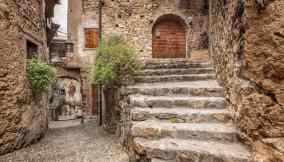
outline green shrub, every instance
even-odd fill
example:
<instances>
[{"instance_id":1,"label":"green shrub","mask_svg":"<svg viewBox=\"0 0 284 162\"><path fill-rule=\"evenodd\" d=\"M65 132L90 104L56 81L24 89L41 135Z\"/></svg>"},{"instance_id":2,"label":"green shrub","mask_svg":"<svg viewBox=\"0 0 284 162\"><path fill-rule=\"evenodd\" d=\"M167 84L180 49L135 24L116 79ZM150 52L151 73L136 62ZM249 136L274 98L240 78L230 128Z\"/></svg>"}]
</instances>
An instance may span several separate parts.
<instances>
[{"instance_id":1,"label":"green shrub","mask_svg":"<svg viewBox=\"0 0 284 162\"><path fill-rule=\"evenodd\" d=\"M47 90L50 85L54 82L55 78L55 70L49 65L45 63L43 63L36 59L32 59L28 61L27 68L27 77L30 82L32 90L35 92L41 92Z\"/></svg>"},{"instance_id":2,"label":"green shrub","mask_svg":"<svg viewBox=\"0 0 284 162\"><path fill-rule=\"evenodd\" d=\"M97 85L101 85L107 87L111 87L118 86L129 83L129 81L133 80L133 77L140 68L140 64L137 60L137 57L134 48L118 37L111 37L106 43L105 41L100 44L99 50L97 55L95 64L93 70L93 84Z\"/></svg>"}]
</instances>

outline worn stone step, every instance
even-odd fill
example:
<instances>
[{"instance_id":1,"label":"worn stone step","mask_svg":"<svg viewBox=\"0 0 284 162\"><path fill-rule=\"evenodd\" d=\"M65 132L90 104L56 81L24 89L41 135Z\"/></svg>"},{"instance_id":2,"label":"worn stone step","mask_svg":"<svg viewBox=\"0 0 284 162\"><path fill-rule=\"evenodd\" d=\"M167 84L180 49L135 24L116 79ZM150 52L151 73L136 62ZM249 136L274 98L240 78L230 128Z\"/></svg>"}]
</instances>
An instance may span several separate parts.
<instances>
[{"instance_id":1,"label":"worn stone step","mask_svg":"<svg viewBox=\"0 0 284 162\"><path fill-rule=\"evenodd\" d=\"M225 109L200 109L178 108L173 108L169 109L165 108L139 108L137 107L131 110L131 117L133 121L143 121L151 119L152 120L161 120L173 122L186 123L195 123L210 122L214 123L219 122L224 122L222 123L228 122L232 120L232 116L230 112Z\"/></svg>"},{"instance_id":2,"label":"worn stone step","mask_svg":"<svg viewBox=\"0 0 284 162\"><path fill-rule=\"evenodd\" d=\"M145 60L145 63L148 64L152 64L167 63L175 63L173 62L182 63L190 62L188 59L184 58L155 58L153 59L149 59ZM197 61L200 62L206 62L204 61ZM195 60L194 62L196 62Z\"/></svg>"},{"instance_id":3,"label":"worn stone step","mask_svg":"<svg viewBox=\"0 0 284 162\"><path fill-rule=\"evenodd\" d=\"M177 162L174 160L166 160L153 158L152 160L151 158L151 162Z\"/></svg>"},{"instance_id":4,"label":"worn stone step","mask_svg":"<svg viewBox=\"0 0 284 162\"><path fill-rule=\"evenodd\" d=\"M144 76L137 76L135 77L135 81L139 83L139 82L146 83L163 82L180 81L191 81L204 80L208 80L215 79L215 74L189 74L185 75L162 75Z\"/></svg>"},{"instance_id":5,"label":"worn stone step","mask_svg":"<svg viewBox=\"0 0 284 162\"><path fill-rule=\"evenodd\" d=\"M147 62L144 68L145 69L164 69L185 68L207 68L212 67L212 64L209 62L203 62L205 61L197 62L190 62L183 60L177 61L179 60L167 61L161 61L157 60L159 61Z\"/></svg>"},{"instance_id":6,"label":"worn stone step","mask_svg":"<svg viewBox=\"0 0 284 162\"><path fill-rule=\"evenodd\" d=\"M215 123L176 123L159 121L155 121L147 120L149 121L138 122L134 122L131 131L132 136L137 137L141 137L149 139L166 138L188 139L201 140L218 141L226 143L227 142L238 142L238 132L231 124Z\"/></svg>"},{"instance_id":7,"label":"worn stone step","mask_svg":"<svg viewBox=\"0 0 284 162\"><path fill-rule=\"evenodd\" d=\"M156 107L171 108L181 107L198 108L196 109L203 108L209 108L224 109L226 106L226 102L225 98L221 97L198 97L178 96L152 96L134 95L130 95L130 104L134 107L148 107L152 108Z\"/></svg>"},{"instance_id":8,"label":"worn stone step","mask_svg":"<svg viewBox=\"0 0 284 162\"><path fill-rule=\"evenodd\" d=\"M210 74L214 73L214 69L212 68L182 68L180 69L149 69L143 70L138 73L138 75L148 76L155 75L175 75L192 74Z\"/></svg>"},{"instance_id":9,"label":"worn stone step","mask_svg":"<svg viewBox=\"0 0 284 162\"><path fill-rule=\"evenodd\" d=\"M250 155L248 150L243 145L236 143L222 143L214 141L210 141L188 140L181 139L165 138L156 140L152 140L141 138L134 138L134 145L135 149L138 154L147 154L148 157L166 160L172 160L194 162L248 162L249 157Z\"/></svg>"},{"instance_id":10,"label":"worn stone step","mask_svg":"<svg viewBox=\"0 0 284 162\"><path fill-rule=\"evenodd\" d=\"M209 80L207 81L202 81L182 82L173 82L153 83L144 83L138 84L131 86L126 87L124 91L128 94L138 94L156 96L180 95L195 96L202 96L223 97L224 95L224 91L222 87L218 85L217 81L215 80Z\"/></svg>"}]
</instances>

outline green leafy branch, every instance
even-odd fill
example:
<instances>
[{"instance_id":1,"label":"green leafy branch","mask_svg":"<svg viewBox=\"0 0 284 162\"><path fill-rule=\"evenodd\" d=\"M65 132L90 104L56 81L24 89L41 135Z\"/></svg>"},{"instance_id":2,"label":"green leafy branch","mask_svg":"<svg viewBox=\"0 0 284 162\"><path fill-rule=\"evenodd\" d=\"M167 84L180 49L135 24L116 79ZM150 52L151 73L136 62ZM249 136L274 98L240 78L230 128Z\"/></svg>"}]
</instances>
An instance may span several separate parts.
<instances>
[{"instance_id":1,"label":"green leafy branch","mask_svg":"<svg viewBox=\"0 0 284 162\"><path fill-rule=\"evenodd\" d=\"M133 80L133 78L136 73L140 68L140 64L137 60L136 52L135 52L134 48L130 46L127 42L118 37L110 37L107 42L103 41L100 45L98 52L93 70L93 84L98 85L102 85L108 87L119 86L125 84L131 80Z\"/></svg>"},{"instance_id":2,"label":"green leafy branch","mask_svg":"<svg viewBox=\"0 0 284 162\"><path fill-rule=\"evenodd\" d=\"M27 68L27 77L30 82L32 90L36 92L39 92L46 91L51 84L55 81L55 69L49 65L45 63L43 63L36 59L32 59L28 61Z\"/></svg>"}]
</instances>

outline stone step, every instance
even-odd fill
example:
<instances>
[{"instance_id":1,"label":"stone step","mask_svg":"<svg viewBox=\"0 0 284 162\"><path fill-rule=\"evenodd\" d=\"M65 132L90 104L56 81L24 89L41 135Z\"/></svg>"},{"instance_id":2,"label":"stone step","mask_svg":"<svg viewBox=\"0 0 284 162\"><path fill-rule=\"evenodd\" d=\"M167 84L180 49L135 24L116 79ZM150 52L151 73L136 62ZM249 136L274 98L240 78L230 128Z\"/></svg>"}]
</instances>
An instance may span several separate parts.
<instances>
[{"instance_id":1,"label":"stone step","mask_svg":"<svg viewBox=\"0 0 284 162\"><path fill-rule=\"evenodd\" d=\"M148 76L155 75L175 75L192 74L210 74L214 73L214 69L212 68L184 68L180 69L156 69L158 70L153 69L149 69L143 70L138 73L138 75Z\"/></svg>"},{"instance_id":2,"label":"stone step","mask_svg":"<svg viewBox=\"0 0 284 162\"><path fill-rule=\"evenodd\" d=\"M151 162L175 162L177 161L171 160L165 160L153 158L152 160L151 158Z\"/></svg>"},{"instance_id":3,"label":"stone step","mask_svg":"<svg viewBox=\"0 0 284 162\"><path fill-rule=\"evenodd\" d=\"M173 82L153 83L145 83L137 84L132 86L128 86L124 91L125 93L130 94L138 94L156 96L162 96L177 95L198 96L203 96L222 97L224 96L224 92L223 88L219 86L216 80L210 80L206 81L202 81L182 82Z\"/></svg>"},{"instance_id":4,"label":"stone step","mask_svg":"<svg viewBox=\"0 0 284 162\"><path fill-rule=\"evenodd\" d=\"M221 122L223 123L228 122L232 120L232 115L229 111L220 109L201 109L203 110L184 108L173 108L169 109L165 108L137 108L137 107L131 110L131 117L133 121L137 121L154 120L161 120L179 123L199 123L210 122L214 123Z\"/></svg>"},{"instance_id":5,"label":"stone step","mask_svg":"<svg viewBox=\"0 0 284 162\"><path fill-rule=\"evenodd\" d=\"M183 68L208 68L212 67L212 64L209 62L203 62L205 61L197 62L192 62L184 61L179 61L173 60L175 61L161 61L147 62L144 68L145 69L166 69Z\"/></svg>"},{"instance_id":6,"label":"stone step","mask_svg":"<svg viewBox=\"0 0 284 162\"><path fill-rule=\"evenodd\" d=\"M148 120L150 121L138 122L134 122L131 131L132 136L136 137L140 137L149 139L166 138L189 139L200 140L217 141L225 143L232 142L238 142L238 132L231 124L215 123L174 123L168 122L154 121Z\"/></svg>"},{"instance_id":7,"label":"stone step","mask_svg":"<svg viewBox=\"0 0 284 162\"><path fill-rule=\"evenodd\" d=\"M167 63L183 63L190 62L188 59L184 58L155 58L153 59L149 59L145 60L145 63L148 64L152 64ZM206 62L204 61L197 61L200 62ZM196 62L195 60L194 62Z\"/></svg>"},{"instance_id":8,"label":"stone step","mask_svg":"<svg viewBox=\"0 0 284 162\"><path fill-rule=\"evenodd\" d=\"M146 83L163 82L180 81L190 81L205 80L209 80L217 78L215 74L188 74L186 75L162 75L144 76L137 76L135 77L135 81L139 83L139 82Z\"/></svg>"},{"instance_id":9,"label":"stone step","mask_svg":"<svg viewBox=\"0 0 284 162\"><path fill-rule=\"evenodd\" d=\"M141 138L134 138L134 145L135 149L138 154L146 154L148 157L166 160L172 160L194 162L248 162L249 156L250 156L249 152L243 145L236 143L230 143L230 144L213 141L186 140L180 139L165 138L157 140L152 140Z\"/></svg>"},{"instance_id":10,"label":"stone step","mask_svg":"<svg viewBox=\"0 0 284 162\"><path fill-rule=\"evenodd\" d=\"M224 109L226 106L226 102L225 98L221 97L197 97L177 96L152 96L134 95L130 95L130 102L131 106L136 107L146 107L150 108L159 107L167 108L186 107L198 109L203 108L207 108Z\"/></svg>"}]
</instances>

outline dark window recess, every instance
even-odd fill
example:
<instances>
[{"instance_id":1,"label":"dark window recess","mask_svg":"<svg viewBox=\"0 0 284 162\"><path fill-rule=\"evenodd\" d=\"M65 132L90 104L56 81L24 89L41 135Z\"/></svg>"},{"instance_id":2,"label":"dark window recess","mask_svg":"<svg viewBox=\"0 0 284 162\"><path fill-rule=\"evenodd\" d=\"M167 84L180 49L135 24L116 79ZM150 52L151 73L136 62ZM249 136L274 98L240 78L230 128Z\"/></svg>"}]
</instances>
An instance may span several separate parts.
<instances>
[{"instance_id":1,"label":"dark window recess","mask_svg":"<svg viewBox=\"0 0 284 162\"><path fill-rule=\"evenodd\" d=\"M66 57L66 48L67 48L65 43L53 43L50 49L50 54L51 52L52 57L57 56L62 57Z\"/></svg>"},{"instance_id":2,"label":"dark window recess","mask_svg":"<svg viewBox=\"0 0 284 162\"><path fill-rule=\"evenodd\" d=\"M66 45L66 52L71 53L75 52L74 51L74 47L73 43L66 43L65 47Z\"/></svg>"},{"instance_id":3,"label":"dark window recess","mask_svg":"<svg viewBox=\"0 0 284 162\"><path fill-rule=\"evenodd\" d=\"M204 4L203 9L202 11L203 15L208 15L209 11L209 5L208 0L204 0Z\"/></svg>"},{"instance_id":4,"label":"dark window recess","mask_svg":"<svg viewBox=\"0 0 284 162\"><path fill-rule=\"evenodd\" d=\"M64 96L65 94L65 90L63 89L59 89L58 91L58 95Z\"/></svg>"},{"instance_id":5,"label":"dark window recess","mask_svg":"<svg viewBox=\"0 0 284 162\"><path fill-rule=\"evenodd\" d=\"M27 44L26 42L27 48L26 46L27 50L27 59L32 59L33 57L37 57L38 53L38 46L32 42L27 40Z\"/></svg>"},{"instance_id":6,"label":"dark window recess","mask_svg":"<svg viewBox=\"0 0 284 162\"><path fill-rule=\"evenodd\" d=\"M59 51L58 56L62 58L62 57L66 57L66 49L64 48L63 48L59 49L58 53ZM64 45L63 47L65 47Z\"/></svg>"}]
</instances>

